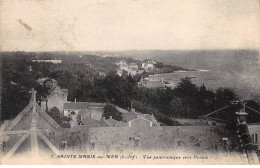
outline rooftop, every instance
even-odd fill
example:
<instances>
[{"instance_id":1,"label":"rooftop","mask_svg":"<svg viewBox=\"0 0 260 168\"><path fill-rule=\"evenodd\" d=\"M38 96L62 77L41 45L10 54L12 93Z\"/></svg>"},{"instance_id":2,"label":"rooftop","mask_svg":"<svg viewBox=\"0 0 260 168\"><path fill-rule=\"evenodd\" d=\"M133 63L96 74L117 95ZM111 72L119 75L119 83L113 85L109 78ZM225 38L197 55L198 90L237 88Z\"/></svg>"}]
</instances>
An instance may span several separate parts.
<instances>
[{"instance_id":1,"label":"rooftop","mask_svg":"<svg viewBox=\"0 0 260 168\"><path fill-rule=\"evenodd\" d=\"M67 102L65 103L64 104L64 109L86 109L91 106L94 107L103 107L107 104L103 103L99 103L87 102Z\"/></svg>"},{"instance_id":2,"label":"rooftop","mask_svg":"<svg viewBox=\"0 0 260 168\"><path fill-rule=\"evenodd\" d=\"M86 126L91 127L97 127L101 126L101 122L92 118L88 117L84 118L80 121Z\"/></svg>"},{"instance_id":3,"label":"rooftop","mask_svg":"<svg viewBox=\"0 0 260 168\"><path fill-rule=\"evenodd\" d=\"M163 87L165 87L164 83L160 81L146 81L146 82L145 86L149 88Z\"/></svg>"}]
</instances>

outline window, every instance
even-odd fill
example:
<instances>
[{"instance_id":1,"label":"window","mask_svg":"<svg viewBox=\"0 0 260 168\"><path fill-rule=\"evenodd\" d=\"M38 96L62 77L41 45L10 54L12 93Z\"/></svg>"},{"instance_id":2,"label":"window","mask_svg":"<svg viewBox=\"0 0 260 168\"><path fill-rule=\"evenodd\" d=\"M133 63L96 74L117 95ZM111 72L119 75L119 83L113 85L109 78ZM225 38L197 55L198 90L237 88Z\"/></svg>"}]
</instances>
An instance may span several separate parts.
<instances>
[{"instance_id":1,"label":"window","mask_svg":"<svg viewBox=\"0 0 260 168\"><path fill-rule=\"evenodd\" d=\"M258 141L258 135L259 134L256 133L252 134L251 138L252 136L252 141L253 143L257 143Z\"/></svg>"}]
</instances>

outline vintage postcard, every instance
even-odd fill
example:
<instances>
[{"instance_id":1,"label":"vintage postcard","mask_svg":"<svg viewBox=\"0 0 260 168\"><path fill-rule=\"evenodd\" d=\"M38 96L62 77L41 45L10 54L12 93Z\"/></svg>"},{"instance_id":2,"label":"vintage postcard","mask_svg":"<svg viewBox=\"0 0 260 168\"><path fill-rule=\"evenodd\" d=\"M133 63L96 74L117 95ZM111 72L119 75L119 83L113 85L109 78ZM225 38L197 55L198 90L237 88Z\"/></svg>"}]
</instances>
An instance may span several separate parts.
<instances>
[{"instance_id":1,"label":"vintage postcard","mask_svg":"<svg viewBox=\"0 0 260 168\"><path fill-rule=\"evenodd\" d=\"M260 13L258 0L55 0L0 0L0 35L1 99L0 163L6 165L36 164L67 165L87 164L92 165L219 165L260 165L260 69L259 62Z\"/></svg>"}]
</instances>

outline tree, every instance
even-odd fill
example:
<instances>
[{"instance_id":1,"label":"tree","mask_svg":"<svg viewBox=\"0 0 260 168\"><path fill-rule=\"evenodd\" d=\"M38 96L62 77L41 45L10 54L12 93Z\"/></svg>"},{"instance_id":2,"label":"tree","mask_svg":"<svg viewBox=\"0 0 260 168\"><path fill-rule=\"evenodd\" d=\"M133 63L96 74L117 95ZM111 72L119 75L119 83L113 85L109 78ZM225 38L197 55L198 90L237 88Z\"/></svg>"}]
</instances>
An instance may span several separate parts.
<instances>
[{"instance_id":1,"label":"tree","mask_svg":"<svg viewBox=\"0 0 260 168\"><path fill-rule=\"evenodd\" d=\"M219 87L221 88L217 89L215 96L216 98L215 103L217 108L220 108L230 104L231 101L237 100L237 96L235 94L233 90L227 88L223 88Z\"/></svg>"},{"instance_id":2,"label":"tree","mask_svg":"<svg viewBox=\"0 0 260 168\"><path fill-rule=\"evenodd\" d=\"M171 99L170 108L170 112L169 116L174 117L172 116L177 117L183 117L187 115L188 114L184 114L187 112L187 107L184 106L183 103L180 98L176 97L173 97L172 101Z\"/></svg>"},{"instance_id":3,"label":"tree","mask_svg":"<svg viewBox=\"0 0 260 168\"><path fill-rule=\"evenodd\" d=\"M106 105L104 108L104 112L102 116L102 117L106 117L104 118L109 119L110 117L111 115L113 119L120 121L122 121L122 116L120 116L124 113L119 112L114 105Z\"/></svg>"},{"instance_id":4,"label":"tree","mask_svg":"<svg viewBox=\"0 0 260 168\"><path fill-rule=\"evenodd\" d=\"M59 109L55 107L54 107L48 111L49 116L58 123L61 127L66 128L70 128L70 126L69 121L72 120L68 117L62 116L60 113Z\"/></svg>"},{"instance_id":5,"label":"tree","mask_svg":"<svg viewBox=\"0 0 260 168\"><path fill-rule=\"evenodd\" d=\"M181 80L174 89L174 95L178 97L182 100L184 106L187 107L187 113L186 117L190 118L194 118L198 113L196 101L196 96L198 92L198 87L194 84L192 82L190 78L185 78Z\"/></svg>"},{"instance_id":6,"label":"tree","mask_svg":"<svg viewBox=\"0 0 260 168\"><path fill-rule=\"evenodd\" d=\"M58 108L55 107L51 108L48 112L48 113L56 122L61 123L61 117L60 110Z\"/></svg>"}]
</instances>

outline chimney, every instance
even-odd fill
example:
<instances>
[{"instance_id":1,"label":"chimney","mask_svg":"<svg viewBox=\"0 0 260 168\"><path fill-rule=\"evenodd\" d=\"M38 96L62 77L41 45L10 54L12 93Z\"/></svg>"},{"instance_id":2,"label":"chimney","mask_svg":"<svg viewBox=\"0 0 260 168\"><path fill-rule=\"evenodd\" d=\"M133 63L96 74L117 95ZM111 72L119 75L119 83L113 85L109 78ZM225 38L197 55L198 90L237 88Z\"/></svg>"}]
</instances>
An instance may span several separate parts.
<instances>
[{"instance_id":1,"label":"chimney","mask_svg":"<svg viewBox=\"0 0 260 168\"><path fill-rule=\"evenodd\" d=\"M76 99L75 97L74 103L76 103Z\"/></svg>"},{"instance_id":2,"label":"chimney","mask_svg":"<svg viewBox=\"0 0 260 168\"><path fill-rule=\"evenodd\" d=\"M90 118L92 118L93 120L94 114L93 116L93 112L90 113Z\"/></svg>"}]
</instances>

